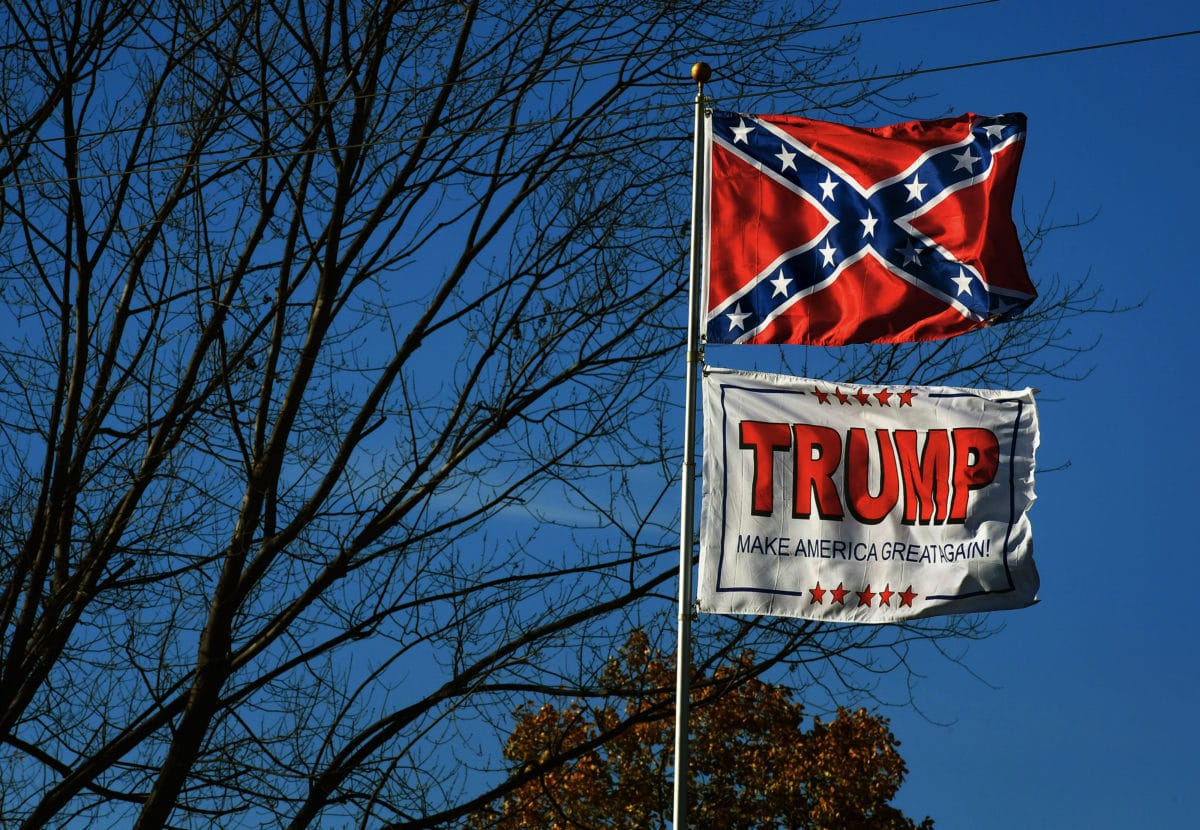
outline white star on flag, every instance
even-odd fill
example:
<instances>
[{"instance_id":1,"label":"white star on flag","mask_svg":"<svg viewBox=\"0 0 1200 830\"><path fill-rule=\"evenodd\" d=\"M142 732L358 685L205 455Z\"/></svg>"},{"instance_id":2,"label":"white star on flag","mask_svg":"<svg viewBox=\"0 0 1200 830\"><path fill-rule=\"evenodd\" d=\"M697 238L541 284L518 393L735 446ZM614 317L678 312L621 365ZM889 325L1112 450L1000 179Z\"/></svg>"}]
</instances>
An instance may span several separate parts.
<instances>
[{"instance_id":1,"label":"white star on flag","mask_svg":"<svg viewBox=\"0 0 1200 830\"><path fill-rule=\"evenodd\" d=\"M781 145L781 151L775 156L781 160L781 172L790 169L795 170L796 168L794 161L796 157L796 153L788 152L786 145Z\"/></svg>"},{"instance_id":2,"label":"white star on flag","mask_svg":"<svg viewBox=\"0 0 1200 830\"><path fill-rule=\"evenodd\" d=\"M834 198L834 191L839 183L832 180L831 174L827 173L825 181L818 184L822 191L822 201Z\"/></svg>"},{"instance_id":3,"label":"white star on flag","mask_svg":"<svg viewBox=\"0 0 1200 830\"><path fill-rule=\"evenodd\" d=\"M740 303L736 305L734 311L726 315L730 321L730 331L737 329L745 329L745 319L750 316L750 313L741 311Z\"/></svg>"},{"instance_id":4,"label":"white star on flag","mask_svg":"<svg viewBox=\"0 0 1200 830\"><path fill-rule=\"evenodd\" d=\"M824 260L823 264L831 266L834 264L833 259L836 252L836 248L831 243L828 239L826 239L825 246L818 250L822 255Z\"/></svg>"},{"instance_id":5,"label":"white star on flag","mask_svg":"<svg viewBox=\"0 0 1200 830\"><path fill-rule=\"evenodd\" d=\"M971 283L971 277L965 274L964 270L960 265L959 272L959 276L953 279L958 288L956 296L964 294L972 296Z\"/></svg>"},{"instance_id":6,"label":"white star on flag","mask_svg":"<svg viewBox=\"0 0 1200 830\"><path fill-rule=\"evenodd\" d=\"M922 201L922 191L928 184L919 182L919 175L915 175L913 182L904 185L909 194L908 201L914 200L918 201Z\"/></svg>"},{"instance_id":7,"label":"white star on flag","mask_svg":"<svg viewBox=\"0 0 1200 830\"><path fill-rule=\"evenodd\" d=\"M980 160L980 157L972 155L971 148L967 147L962 154L952 154L952 156L957 162L954 170L965 169L969 171L973 170L974 164Z\"/></svg>"},{"instance_id":8,"label":"white star on flag","mask_svg":"<svg viewBox=\"0 0 1200 830\"><path fill-rule=\"evenodd\" d=\"M778 277L774 280L770 281L774 288L772 297L782 294L786 298L789 294L789 290L792 280L785 277L781 268Z\"/></svg>"}]
</instances>

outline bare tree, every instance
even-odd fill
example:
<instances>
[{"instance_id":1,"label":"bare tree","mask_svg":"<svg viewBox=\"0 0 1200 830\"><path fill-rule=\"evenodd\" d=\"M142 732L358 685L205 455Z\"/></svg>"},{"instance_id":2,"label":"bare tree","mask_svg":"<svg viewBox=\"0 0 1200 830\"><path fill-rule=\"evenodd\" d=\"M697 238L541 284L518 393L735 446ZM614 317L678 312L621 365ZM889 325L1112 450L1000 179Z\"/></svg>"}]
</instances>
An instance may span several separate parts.
<instances>
[{"instance_id":1,"label":"bare tree","mask_svg":"<svg viewBox=\"0 0 1200 830\"><path fill-rule=\"evenodd\" d=\"M514 785L495 749L515 703L527 696L603 697L603 663L633 624L670 635L676 565L679 409L690 155L691 62L710 60L735 106L858 115L887 102L885 90L857 83L852 31L817 28L833 11L824 3L582 3L565 1L393 3L86 0L74 3L8 2L0 48L0 258L0 432L5 444L0 496L0 824L16 827L370 826L429 827L457 820ZM750 647L761 655L752 672L789 665L800 688L867 688L872 672L902 667L910 644L979 634L978 619L861 630L792 621L709 619L697 627L700 670ZM1046 370L1047 346L1067 345L1064 318L1093 305L1074 288L1054 293L1026 321L951 345L812 354L847 381L901 371L920 381L964 373L974 382Z\"/></svg>"}]
</instances>

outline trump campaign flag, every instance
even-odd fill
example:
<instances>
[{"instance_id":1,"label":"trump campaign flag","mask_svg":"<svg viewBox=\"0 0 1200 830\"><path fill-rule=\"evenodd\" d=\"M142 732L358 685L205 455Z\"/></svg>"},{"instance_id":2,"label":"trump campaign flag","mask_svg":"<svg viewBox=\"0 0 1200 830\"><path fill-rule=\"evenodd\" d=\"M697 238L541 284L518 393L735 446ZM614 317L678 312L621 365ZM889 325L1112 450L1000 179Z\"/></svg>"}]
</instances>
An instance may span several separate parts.
<instances>
[{"instance_id":1,"label":"trump campaign flag","mask_svg":"<svg viewBox=\"0 0 1200 830\"><path fill-rule=\"evenodd\" d=\"M1025 117L1019 113L991 117L974 115L865 129L796 117L713 112L709 122L706 204L706 336L709 343L789 343L832 346L863 342L894 343L950 337L1008 317L1025 308L1035 298L1010 210L1025 134Z\"/></svg>"},{"instance_id":2,"label":"trump campaign flag","mask_svg":"<svg viewBox=\"0 0 1200 830\"><path fill-rule=\"evenodd\" d=\"M1027 512L1034 500L1035 453L1040 438L1032 390L998 391L926 386L867 386L709 368L703 380L704 433L698 607L704 612L765 614L859 623L882 623L938 615L1020 608L1034 603L1039 585Z\"/></svg>"}]
</instances>

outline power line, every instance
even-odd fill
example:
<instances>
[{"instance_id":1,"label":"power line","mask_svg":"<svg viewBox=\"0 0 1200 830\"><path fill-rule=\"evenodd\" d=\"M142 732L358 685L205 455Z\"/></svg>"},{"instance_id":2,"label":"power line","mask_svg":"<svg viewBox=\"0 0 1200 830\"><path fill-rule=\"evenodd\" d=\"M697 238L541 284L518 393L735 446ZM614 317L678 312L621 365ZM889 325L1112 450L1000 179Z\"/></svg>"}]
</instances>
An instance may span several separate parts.
<instances>
[{"instance_id":1,"label":"power line","mask_svg":"<svg viewBox=\"0 0 1200 830\"><path fill-rule=\"evenodd\" d=\"M807 31L819 31L860 26L870 24L951 11L1001 2L1001 0L974 0L970 2L964 2L937 7L897 13L887 15L842 22L831 23L813 27Z\"/></svg>"},{"instance_id":2,"label":"power line","mask_svg":"<svg viewBox=\"0 0 1200 830\"><path fill-rule=\"evenodd\" d=\"M1059 56L1186 37L1200 35L1200 30L1184 31L1084 46L1066 48L936 67L923 68L860 78L819 83L797 88L804 90L896 79L904 79L920 75L957 70Z\"/></svg>"}]
</instances>

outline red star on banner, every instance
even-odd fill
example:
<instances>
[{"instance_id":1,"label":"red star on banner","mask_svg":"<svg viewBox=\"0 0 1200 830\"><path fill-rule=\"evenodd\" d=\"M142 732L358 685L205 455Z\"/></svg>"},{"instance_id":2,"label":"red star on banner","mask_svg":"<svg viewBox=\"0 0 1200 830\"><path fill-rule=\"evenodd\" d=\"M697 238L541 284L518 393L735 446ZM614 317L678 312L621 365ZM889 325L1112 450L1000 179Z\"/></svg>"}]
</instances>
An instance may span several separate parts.
<instances>
[{"instance_id":1,"label":"red star on banner","mask_svg":"<svg viewBox=\"0 0 1200 830\"><path fill-rule=\"evenodd\" d=\"M821 588L819 580L814 588L810 590L811 597L810 604L823 604L823 597L827 590Z\"/></svg>"},{"instance_id":2,"label":"red star on banner","mask_svg":"<svg viewBox=\"0 0 1200 830\"><path fill-rule=\"evenodd\" d=\"M839 389L835 388L835 395L838 399L840 404L844 405L848 404L850 399L848 394L844 393Z\"/></svg>"},{"instance_id":3,"label":"red star on banner","mask_svg":"<svg viewBox=\"0 0 1200 830\"><path fill-rule=\"evenodd\" d=\"M890 589L890 584L888 584L883 591L878 594L881 606L886 606L890 605L890 600L894 593Z\"/></svg>"},{"instance_id":4,"label":"red star on banner","mask_svg":"<svg viewBox=\"0 0 1200 830\"><path fill-rule=\"evenodd\" d=\"M890 407L889 400L893 393L890 392L885 389L874 394L881 406Z\"/></svg>"},{"instance_id":5,"label":"red star on banner","mask_svg":"<svg viewBox=\"0 0 1200 830\"><path fill-rule=\"evenodd\" d=\"M900 406L912 406L912 402L916 394L912 389L897 393L900 399Z\"/></svg>"},{"instance_id":6,"label":"red star on banner","mask_svg":"<svg viewBox=\"0 0 1200 830\"><path fill-rule=\"evenodd\" d=\"M860 606L870 606L876 594L870 590L870 586L868 584L863 591L856 592L858 597Z\"/></svg>"},{"instance_id":7,"label":"red star on banner","mask_svg":"<svg viewBox=\"0 0 1200 830\"><path fill-rule=\"evenodd\" d=\"M900 600L900 607L913 607L913 601L917 595L912 589L911 584L907 589L899 594Z\"/></svg>"},{"instance_id":8,"label":"red star on banner","mask_svg":"<svg viewBox=\"0 0 1200 830\"><path fill-rule=\"evenodd\" d=\"M854 396L862 406L866 406L870 405L871 396L863 390L860 389Z\"/></svg>"},{"instance_id":9,"label":"red star on banner","mask_svg":"<svg viewBox=\"0 0 1200 830\"><path fill-rule=\"evenodd\" d=\"M819 404L830 404L829 394L818 389L814 389L813 394L817 397Z\"/></svg>"},{"instance_id":10,"label":"red star on banner","mask_svg":"<svg viewBox=\"0 0 1200 830\"><path fill-rule=\"evenodd\" d=\"M835 602L844 605L845 596L850 592L844 588L842 583L839 583L838 588L831 590L831 604Z\"/></svg>"}]
</instances>

